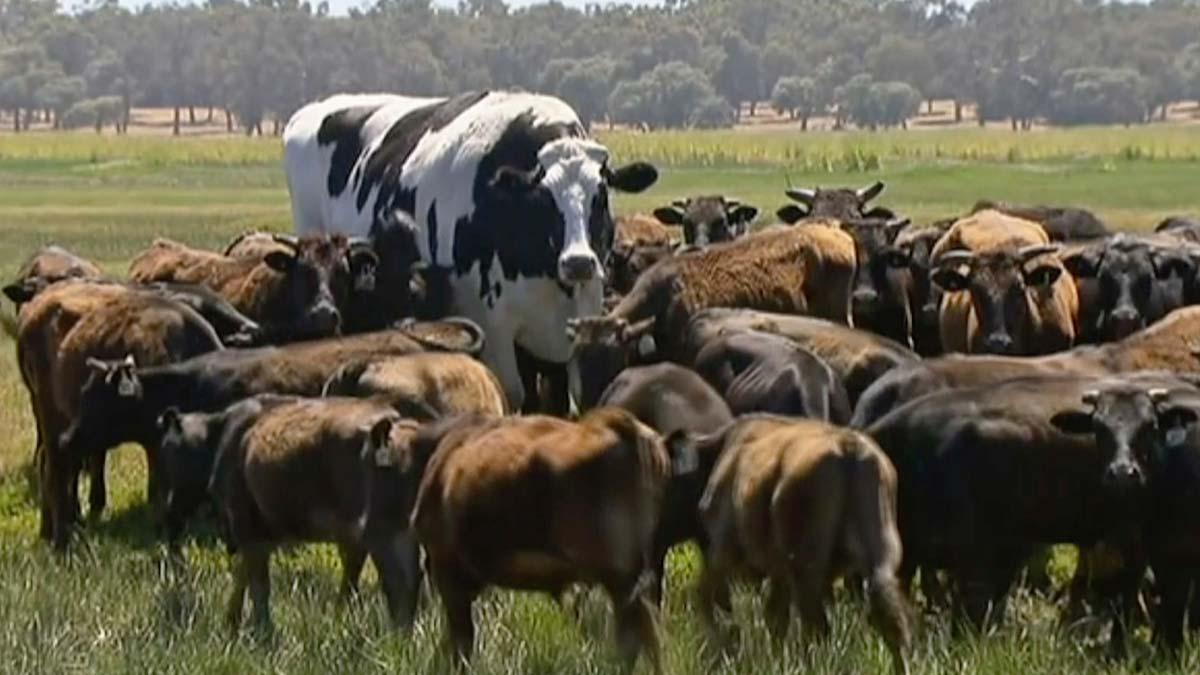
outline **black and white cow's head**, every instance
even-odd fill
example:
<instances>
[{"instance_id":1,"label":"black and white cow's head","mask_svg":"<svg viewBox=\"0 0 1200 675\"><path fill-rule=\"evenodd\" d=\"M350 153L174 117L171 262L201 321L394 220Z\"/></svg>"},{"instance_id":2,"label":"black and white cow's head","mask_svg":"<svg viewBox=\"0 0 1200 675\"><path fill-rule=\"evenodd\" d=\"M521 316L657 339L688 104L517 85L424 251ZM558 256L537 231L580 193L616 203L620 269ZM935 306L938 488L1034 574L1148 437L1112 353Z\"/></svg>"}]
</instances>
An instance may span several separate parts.
<instances>
[{"instance_id":1,"label":"black and white cow's head","mask_svg":"<svg viewBox=\"0 0 1200 675\"><path fill-rule=\"evenodd\" d=\"M636 162L614 169L608 166L609 153L604 146L590 139L568 136L547 142L537 152L535 168L529 169L503 162L492 171L483 197L512 220L511 226L522 231L523 240L518 242L496 242L503 266L511 267L504 258L506 249L513 252L513 245L518 244L525 249L518 255L538 257L553 255L555 259L538 261L535 265L540 272L552 272L563 285L573 286L604 278L602 262L612 245L614 227L608 197L608 190L636 193L648 188L657 180L657 171L652 165ZM527 239L529 235L546 237L547 249ZM505 236L502 227L495 236Z\"/></svg>"}]
</instances>

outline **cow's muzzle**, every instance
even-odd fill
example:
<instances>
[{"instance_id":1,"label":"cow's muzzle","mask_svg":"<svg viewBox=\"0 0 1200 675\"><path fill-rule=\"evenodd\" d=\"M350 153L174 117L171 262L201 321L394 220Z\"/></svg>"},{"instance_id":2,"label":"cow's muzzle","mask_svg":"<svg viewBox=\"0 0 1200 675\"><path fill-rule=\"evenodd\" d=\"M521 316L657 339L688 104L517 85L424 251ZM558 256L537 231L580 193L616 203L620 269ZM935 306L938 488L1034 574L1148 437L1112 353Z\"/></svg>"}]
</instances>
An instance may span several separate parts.
<instances>
[{"instance_id":1,"label":"cow's muzzle","mask_svg":"<svg viewBox=\"0 0 1200 675\"><path fill-rule=\"evenodd\" d=\"M1009 334L996 332L987 336L984 341L984 347L988 353L1005 355L1010 354L1014 351L1015 345L1012 338Z\"/></svg>"},{"instance_id":2,"label":"cow's muzzle","mask_svg":"<svg viewBox=\"0 0 1200 675\"><path fill-rule=\"evenodd\" d=\"M592 255L577 254L560 257L558 265L558 272L560 280L565 284L576 284L585 283L602 276L598 260Z\"/></svg>"},{"instance_id":3,"label":"cow's muzzle","mask_svg":"<svg viewBox=\"0 0 1200 675\"><path fill-rule=\"evenodd\" d=\"M1109 465L1103 477L1103 481L1106 487L1123 491L1135 489L1144 486L1146 482L1144 473L1136 463L1128 461L1118 461Z\"/></svg>"}]
</instances>

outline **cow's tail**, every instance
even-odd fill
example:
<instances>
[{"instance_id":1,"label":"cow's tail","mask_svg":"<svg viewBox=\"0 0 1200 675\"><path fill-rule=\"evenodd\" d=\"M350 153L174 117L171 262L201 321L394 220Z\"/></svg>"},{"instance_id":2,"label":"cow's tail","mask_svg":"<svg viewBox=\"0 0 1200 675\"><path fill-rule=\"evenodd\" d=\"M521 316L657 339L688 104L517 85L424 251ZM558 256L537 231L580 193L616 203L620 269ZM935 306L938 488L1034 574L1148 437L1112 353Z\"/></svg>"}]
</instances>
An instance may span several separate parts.
<instances>
[{"instance_id":1,"label":"cow's tail","mask_svg":"<svg viewBox=\"0 0 1200 675\"><path fill-rule=\"evenodd\" d=\"M890 461L868 437L858 432L850 432L843 447L843 460L847 499L844 514L842 539L855 559L851 562L867 579L871 622L884 638L898 667L904 664L911 642L913 618L896 576L903 555L897 520L897 474Z\"/></svg>"}]
</instances>

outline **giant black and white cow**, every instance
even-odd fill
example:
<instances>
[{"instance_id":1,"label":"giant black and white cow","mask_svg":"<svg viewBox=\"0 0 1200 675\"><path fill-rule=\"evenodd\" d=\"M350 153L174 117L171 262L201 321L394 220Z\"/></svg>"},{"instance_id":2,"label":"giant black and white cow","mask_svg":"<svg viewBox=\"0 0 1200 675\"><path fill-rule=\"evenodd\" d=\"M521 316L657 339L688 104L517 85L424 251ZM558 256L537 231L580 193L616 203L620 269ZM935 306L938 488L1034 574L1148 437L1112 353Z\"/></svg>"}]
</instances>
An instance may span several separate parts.
<instances>
[{"instance_id":1,"label":"giant black and white cow","mask_svg":"<svg viewBox=\"0 0 1200 675\"><path fill-rule=\"evenodd\" d=\"M655 168L642 162L610 168L607 148L590 138L574 110L560 99L528 93L485 91L438 99L377 95L339 95L304 106L289 121L284 132L285 159L296 230L301 235L334 232L366 237L397 213L410 217L416 229L415 239L423 263L450 271L455 312L478 322L488 335L483 357L498 375L515 410L525 397L513 346L518 345L540 360L566 364L570 348L565 329L568 318L602 313L603 265L614 235L608 190L639 192L658 179Z\"/></svg>"}]
</instances>

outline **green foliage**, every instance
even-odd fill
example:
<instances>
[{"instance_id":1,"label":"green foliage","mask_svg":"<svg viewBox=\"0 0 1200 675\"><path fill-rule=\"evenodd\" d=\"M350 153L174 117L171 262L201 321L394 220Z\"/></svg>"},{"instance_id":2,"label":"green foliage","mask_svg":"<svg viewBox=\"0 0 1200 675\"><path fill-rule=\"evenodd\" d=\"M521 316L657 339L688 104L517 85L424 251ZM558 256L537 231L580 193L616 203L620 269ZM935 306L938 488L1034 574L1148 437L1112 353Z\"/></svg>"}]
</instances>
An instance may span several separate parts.
<instances>
[{"instance_id":1,"label":"green foliage","mask_svg":"<svg viewBox=\"0 0 1200 675\"><path fill-rule=\"evenodd\" d=\"M786 113L793 119L799 117L802 121L802 129L807 129L808 119L812 116L823 112L828 103L822 96L822 90L815 78L790 76L781 78L777 81L771 96L771 104L777 111Z\"/></svg>"},{"instance_id":2,"label":"green foliage","mask_svg":"<svg viewBox=\"0 0 1200 675\"><path fill-rule=\"evenodd\" d=\"M1065 71L1052 95L1051 119L1058 124L1130 124L1145 121L1148 112L1145 102L1149 82L1136 71L1130 69L1082 68Z\"/></svg>"},{"instance_id":3,"label":"green foliage","mask_svg":"<svg viewBox=\"0 0 1200 675\"><path fill-rule=\"evenodd\" d=\"M702 105L707 106L710 114L713 109L710 100L717 95L702 72L682 62L669 62L656 67L635 81L619 83L609 99L609 110L616 121L631 124L643 124L650 128L676 128L686 126L693 121L693 113L699 110Z\"/></svg>"}]
</instances>

